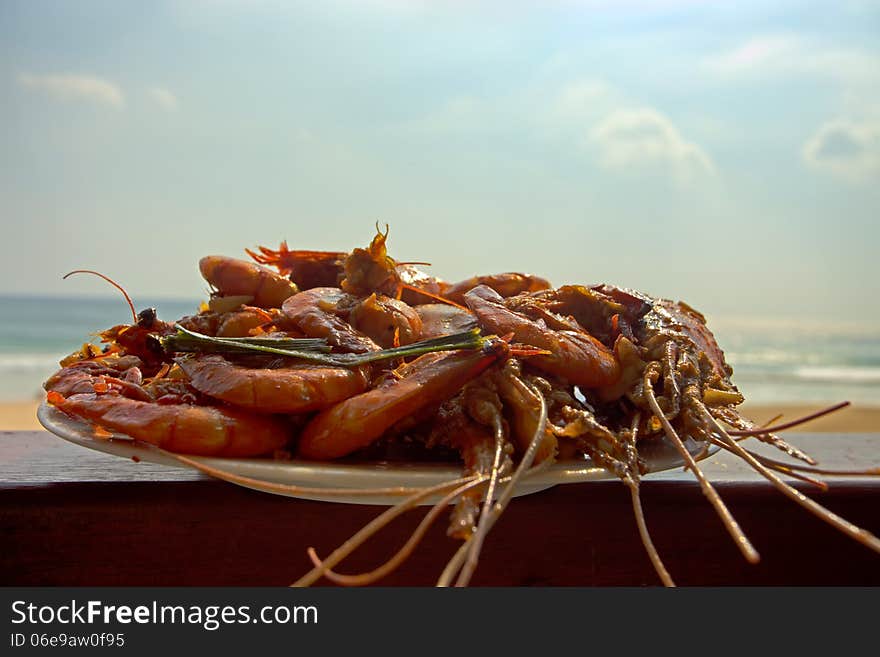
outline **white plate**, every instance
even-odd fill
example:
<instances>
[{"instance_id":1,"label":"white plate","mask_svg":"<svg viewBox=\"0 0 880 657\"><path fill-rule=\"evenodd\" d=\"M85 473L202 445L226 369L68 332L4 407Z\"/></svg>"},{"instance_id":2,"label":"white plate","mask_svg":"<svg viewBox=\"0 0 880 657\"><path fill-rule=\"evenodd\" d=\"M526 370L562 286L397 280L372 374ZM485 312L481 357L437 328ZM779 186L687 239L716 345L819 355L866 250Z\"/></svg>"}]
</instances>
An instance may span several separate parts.
<instances>
[{"instance_id":1,"label":"white plate","mask_svg":"<svg viewBox=\"0 0 880 657\"><path fill-rule=\"evenodd\" d=\"M461 477L461 469L453 464L380 462L349 464L295 460L275 461L270 459L203 457L190 456L191 460L241 476L267 482L319 489L425 488ZM96 438L92 424L70 417L44 401L38 409L37 418L46 429L62 438L80 446L117 456L174 467L191 468L163 452L134 441L123 434L113 434L111 438ZM581 462L560 462L532 475L517 486L515 496L531 494L559 484L618 479L614 475L586 460ZM319 491L292 491L282 492L255 484L232 482L254 489L303 499L360 504L395 504L406 496L397 495L323 494ZM650 450L641 449L640 454L647 462L652 473L682 466L682 461L674 449L664 441L654 441ZM702 445L688 438L686 444L691 454L699 454ZM711 448L708 453L714 453L718 448Z\"/></svg>"}]
</instances>

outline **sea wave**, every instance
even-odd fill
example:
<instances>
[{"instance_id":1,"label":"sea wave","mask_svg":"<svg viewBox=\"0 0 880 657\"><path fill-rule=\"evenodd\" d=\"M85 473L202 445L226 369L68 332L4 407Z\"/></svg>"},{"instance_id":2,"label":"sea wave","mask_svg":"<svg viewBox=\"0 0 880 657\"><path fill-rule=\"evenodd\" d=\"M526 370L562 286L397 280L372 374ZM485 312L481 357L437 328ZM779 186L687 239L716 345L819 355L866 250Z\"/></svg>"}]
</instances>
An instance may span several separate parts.
<instances>
[{"instance_id":1,"label":"sea wave","mask_svg":"<svg viewBox=\"0 0 880 657\"><path fill-rule=\"evenodd\" d=\"M12 402L29 401L42 398L44 394L42 384L45 380L59 368L59 361L65 354L38 352L28 352L6 353L0 352L0 402Z\"/></svg>"},{"instance_id":2,"label":"sea wave","mask_svg":"<svg viewBox=\"0 0 880 657\"><path fill-rule=\"evenodd\" d=\"M880 385L880 367L802 367L796 369L794 373L795 377L807 381L823 382L832 383L837 382L853 384L872 385Z\"/></svg>"},{"instance_id":3,"label":"sea wave","mask_svg":"<svg viewBox=\"0 0 880 657\"><path fill-rule=\"evenodd\" d=\"M59 361L65 354L51 353L0 353L0 374L44 372L47 376L59 367Z\"/></svg>"},{"instance_id":4,"label":"sea wave","mask_svg":"<svg viewBox=\"0 0 880 657\"><path fill-rule=\"evenodd\" d=\"M766 348L768 349L757 349L753 351L729 351L725 357L732 366L768 366L805 364L817 364L821 362L822 355L814 354L805 354L794 350L776 349Z\"/></svg>"}]
</instances>

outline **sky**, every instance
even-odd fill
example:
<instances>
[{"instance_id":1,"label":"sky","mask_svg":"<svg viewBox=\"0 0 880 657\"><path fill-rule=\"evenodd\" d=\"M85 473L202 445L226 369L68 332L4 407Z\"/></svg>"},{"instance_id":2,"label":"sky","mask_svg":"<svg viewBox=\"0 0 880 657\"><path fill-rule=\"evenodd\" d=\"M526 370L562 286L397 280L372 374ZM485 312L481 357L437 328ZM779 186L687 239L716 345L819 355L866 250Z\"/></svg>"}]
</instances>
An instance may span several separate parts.
<instances>
[{"instance_id":1,"label":"sky","mask_svg":"<svg viewBox=\"0 0 880 657\"><path fill-rule=\"evenodd\" d=\"M0 11L0 294L113 295L98 279L60 279L71 268L95 268L121 282L134 296L202 298L206 288L196 269L199 256L216 253L244 257L244 248L289 241L291 248L345 250L368 244L377 222L390 224L389 252L399 260L430 261L432 274L451 280L498 271L534 271L557 284L608 282L687 302L708 314L879 322L880 170L880 2L523 1L485 2L377 0L313 3L230 0L67 3L5 0Z\"/></svg>"}]
</instances>

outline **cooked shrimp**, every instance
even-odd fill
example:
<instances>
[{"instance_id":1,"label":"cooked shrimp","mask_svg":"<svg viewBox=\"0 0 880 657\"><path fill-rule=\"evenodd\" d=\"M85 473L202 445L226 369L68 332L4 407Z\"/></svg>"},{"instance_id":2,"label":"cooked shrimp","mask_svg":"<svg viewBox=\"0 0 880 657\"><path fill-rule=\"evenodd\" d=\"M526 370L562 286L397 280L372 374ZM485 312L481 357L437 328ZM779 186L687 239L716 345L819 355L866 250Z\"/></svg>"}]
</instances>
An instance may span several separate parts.
<instances>
[{"instance_id":1,"label":"cooked shrimp","mask_svg":"<svg viewBox=\"0 0 880 657\"><path fill-rule=\"evenodd\" d=\"M199 392L233 405L263 413L304 413L323 409L366 390L369 384L368 369L301 363L275 368L258 368L236 365L219 355L201 355L203 356L179 358L177 362L190 380L190 384Z\"/></svg>"},{"instance_id":2,"label":"cooked shrimp","mask_svg":"<svg viewBox=\"0 0 880 657\"><path fill-rule=\"evenodd\" d=\"M355 248L345 260L343 276L339 285L345 291L360 297L365 297L372 293L376 293L395 298L400 298L412 305L436 301L454 303L445 299L443 294L448 284L417 269L412 265L428 263L400 263L389 256L387 250L388 227L385 233L380 232L377 225L377 232L367 249Z\"/></svg>"},{"instance_id":3,"label":"cooked shrimp","mask_svg":"<svg viewBox=\"0 0 880 657\"><path fill-rule=\"evenodd\" d=\"M422 334L422 320L416 310L400 300L374 293L359 301L351 310L347 318L352 326L372 339L383 348L409 344L425 338Z\"/></svg>"},{"instance_id":4,"label":"cooked shrimp","mask_svg":"<svg viewBox=\"0 0 880 657\"><path fill-rule=\"evenodd\" d=\"M478 286L465 294L465 302L474 313L484 331L501 335L512 333L516 341L549 351L546 355L535 356L528 361L530 365L565 379L573 384L588 387L608 386L616 382L621 374L619 364L612 351L598 340L572 322L567 324L559 317L559 327L548 327L545 322L533 320L524 314L507 308L502 297L488 286Z\"/></svg>"},{"instance_id":5,"label":"cooked shrimp","mask_svg":"<svg viewBox=\"0 0 880 657\"><path fill-rule=\"evenodd\" d=\"M630 305L624 304L601 291L578 285L567 285L558 288L545 290L532 294L513 297L506 302L508 308L517 312L521 312L536 320L545 318L548 311L560 316L573 318L581 328L607 345L611 345L619 334L623 334L632 338L631 327L651 306L634 296Z\"/></svg>"},{"instance_id":6,"label":"cooked shrimp","mask_svg":"<svg viewBox=\"0 0 880 657\"><path fill-rule=\"evenodd\" d=\"M261 333L262 328L283 322L287 319L279 309L264 309L252 306L242 305L236 309L226 312L216 312L208 311L182 318L177 324L189 330L215 337L247 337Z\"/></svg>"},{"instance_id":7,"label":"cooked shrimp","mask_svg":"<svg viewBox=\"0 0 880 657\"><path fill-rule=\"evenodd\" d=\"M413 307L421 321L421 339L427 339L449 335L470 330L477 327L478 323L475 315L467 310L455 306L444 304L430 303Z\"/></svg>"},{"instance_id":8,"label":"cooked shrimp","mask_svg":"<svg viewBox=\"0 0 880 657\"><path fill-rule=\"evenodd\" d=\"M343 252L299 250L289 250L286 240L281 242L278 251L261 246L258 247L259 253L246 249L246 253L259 263L276 267L282 276L288 276L301 290L305 290L317 287L329 287L338 285L343 273L343 262L349 253Z\"/></svg>"},{"instance_id":9,"label":"cooked shrimp","mask_svg":"<svg viewBox=\"0 0 880 657\"><path fill-rule=\"evenodd\" d=\"M331 345L353 353L362 353L395 346L395 340L400 344L408 344L421 339L421 319L415 310L402 301L374 293L362 298L343 292L337 288L313 288L289 298L282 306L288 323L309 337L324 338Z\"/></svg>"},{"instance_id":10,"label":"cooked shrimp","mask_svg":"<svg viewBox=\"0 0 880 657\"><path fill-rule=\"evenodd\" d=\"M54 391L48 395L48 401L67 414L91 421L100 426L158 446L171 452L209 456L244 457L268 454L284 446L290 437L290 429L285 421L273 416L256 415L233 409L183 404L165 404L136 400L117 394L80 393L67 397Z\"/></svg>"},{"instance_id":11,"label":"cooked shrimp","mask_svg":"<svg viewBox=\"0 0 880 657\"><path fill-rule=\"evenodd\" d=\"M400 378L390 377L369 391L350 398L318 414L304 429L299 439L297 454L304 458L320 460L338 458L367 446L384 434L388 429L408 416L433 403L438 403L451 396L494 363L508 354L509 348L503 341L495 339L486 342L483 349L475 351L455 351L423 356L406 365Z\"/></svg>"},{"instance_id":12,"label":"cooked shrimp","mask_svg":"<svg viewBox=\"0 0 880 657\"><path fill-rule=\"evenodd\" d=\"M93 393L97 389L103 392L114 390L135 398L150 401L152 397L141 387L143 362L135 356L120 356L113 354L100 358L75 362L65 366L49 378L42 386L48 392L53 392L66 396L82 393Z\"/></svg>"},{"instance_id":13,"label":"cooked shrimp","mask_svg":"<svg viewBox=\"0 0 880 657\"><path fill-rule=\"evenodd\" d=\"M497 478L509 472L512 467L511 455L515 449L508 440L501 400L489 375L491 369L466 386L463 391L441 406L432 428L428 443L449 445L458 451L463 461L464 475L477 475ZM475 531L484 491L474 488L462 493L451 515L448 533L452 538L467 539Z\"/></svg>"},{"instance_id":14,"label":"cooked shrimp","mask_svg":"<svg viewBox=\"0 0 880 657\"><path fill-rule=\"evenodd\" d=\"M69 415L90 421L103 428L114 430L174 452L202 455L227 456L254 456L268 454L286 444L291 432L287 422L276 417L256 415L238 410L180 403L186 400L197 401L184 381L161 379L143 385L139 369L130 357L126 359L109 359L105 362L86 361L63 368L44 383L48 402Z\"/></svg>"},{"instance_id":15,"label":"cooked shrimp","mask_svg":"<svg viewBox=\"0 0 880 657\"><path fill-rule=\"evenodd\" d=\"M365 297L374 292L402 300L411 305L426 303L443 298L443 294L449 284L418 269L412 265L426 263L400 263L388 256L386 244L388 235L387 226L385 233L380 232L377 225L376 234L367 249L357 248L350 252L290 250L284 240L276 251L260 245L257 252L244 249L257 263L276 267L283 276L289 275L301 290L323 287L338 287L359 297Z\"/></svg>"},{"instance_id":16,"label":"cooked shrimp","mask_svg":"<svg viewBox=\"0 0 880 657\"><path fill-rule=\"evenodd\" d=\"M138 323L131 325L118 325L97 334L101 341L109 345L108 349L123 355L133 355L141 359L148 369L153 370L157 369L164 363L168 361L168 357L161 346L158 337L176 332L173 324L158 320L154 309L147 309L138 314Z\"/></svg>"},{"instance_id":17,"label":"cooked shrimp","mask_svg":"<svg viewBox=\"0 0 880 657\"><path fill-rule=\"evenodd\" d=\"M367 249L355 248L344 261L344 276L340 282L340 286L342 290L360 297L366 296L374 292L379 292L388 296L396 296L400 290L400 282L396 269L397 264L387 253L386 245L388 234L387 228L384 234L378 231L377 226L377 232Z\"/></svg>"},{"instance_id":18,"label":"cooked shrimp","mask_svg":"<svg viewBox=\"0 0 880 657\"><path fill-rule=\"evenodd\" d=\"M293 282L270 269L253 263L225 256L211 255L202 258L199 263L200 270L206 281L216 288L221 296L237 296L252 297L250 303L261 308L279 308L285 300L299 291Z\"/></svg>"},{"instance_id":19,"label":"cooked shrimp","mask_svg":"<svg viewBox=\"0 0 880 657\"><path fill-rule=\"evenodd\" d=\"M374 340L358 331L341 316L347 316L358 302L357 298L336 288L315 288L299 293L289 298L283 303L282 308L290 323L308 337L326 339L330 345L351 353L364 353L381 349Z\"/></svg>"},{"instance_id":20,"label":"cooked shrimp","mask_svg":"<svg viewBox=\"0 0 880 657\"><path fill-rule=\"evenodd\" d=\"M491 379L495 384L499 396L509 411L509 420L511 428L511 440L515 445L520 456L525 452L540 429L541 416L542 401L529 386L522 381L519 360L512 359L505 362L503 366L492 371ZM550 427L545 423L543 435L540 440L534 458L536 463L555 458L557 451L557 440Z\"/></svg>"},{"instance_id":21,"label":"cooked shrimp","mask_svg":"<svg viewBox=\"0 0 880 657\"><path fill-rule=\"evenodd\" d=\"M395 270L402 289L400 298L410 305L415 306L427 303L432 303L436 300L445 298L445 292L450 285L441 279L428 274L409 263L397 264Z\"/></svg>"},{"instance_id":22,"label":"cooked shrimp","mask_svg":"<svg viewBox=\"0 0 880 657\"><path fill-rule=\"evenodd\" d=\"M490 288L504 298L511 297L526 292L536 292L548 289L552 286L549 281L536 275L510 272L500 274L476 276L453 284L447 287L442 296L445 298L460 304L464 303L465 294L474 288L483 285Z\"/></svg>"}]
</instances>

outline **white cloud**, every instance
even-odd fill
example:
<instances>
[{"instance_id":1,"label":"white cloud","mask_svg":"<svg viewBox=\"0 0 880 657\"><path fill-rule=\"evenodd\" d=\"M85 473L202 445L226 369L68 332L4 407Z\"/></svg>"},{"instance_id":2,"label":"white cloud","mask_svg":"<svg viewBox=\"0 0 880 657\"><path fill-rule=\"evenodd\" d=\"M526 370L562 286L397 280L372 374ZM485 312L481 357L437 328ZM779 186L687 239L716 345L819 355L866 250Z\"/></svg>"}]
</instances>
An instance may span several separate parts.
<instances>
[{"instance_id":1,"label":"white cloud","mask_svg":"<svg viewBox=\"0 0 880 657\"><path fill-rule=\"evenodd\" d=\"M798 41L795 37L788 35L771 35L754 38L733 50L708 58L705 63L708 68L716 72L727 73L735 73L758 69L772 62L778 62L792 56L798 50Z\"/></svg>"},{"instance_id":2,"label":"white cloud","mask_svg":"<svg viewBox=\"0 0 880 657\"><path fill-rule=\"evenodd\" d=\"M754 37L734 49L705 59L702 64L706 70L715 75L760 76L807 75L834 79L849 84L873 84L880 81L880 58L874 53L856 48L832 47L796 34L777 34Z\"/></svg>"},{"instance_id":3,"label":"white cloud","mask_svg":"<svg viewBox=\"0 0 880 657\"><path fill-rule=\"evenodd\" d=\"M825 124L806 142L802 152L804 159L811 167L851 181L859 182L880 177L880 121L852 121L840 119Z\"/></svg>"},{"instance_id":4,"label":"white cloud","mask_svg":"<svg viewBox=\"0 0 880 657\"><path fill-rule=\"evenodd\" d=\"M648 166L670 167L675 178L681 182L689 181L699 175L715 173L712 161L700 147L684 138L669 118L652 108L622 109L613 112L591 130L590 139L600 150L600 163L608 169L623 169Z\"/></svg>"},{"instance_id":5,"label":"white cloud","mask_svg":"<svg viewBox=\"0 0 880 657\"><path fill-rule=\"evenodd\" d=\"M45 93L53 97L65 100L85 100L118 108L124 107L125 103L124 95L118 86L112 82L102 78L86 75L66 75L62 74L36 75L21 72L18 77L18 82L24 87Z\"/></svg>"},{"instance_id":6,"label":"white cloud","mask_svg":"<svg viewBox=\"0 0 880 657\"><path fill-rule=\"evenodd\" d=\"M676 182L687 183L699 177L716 173L713 162L701 147L685 138L669 118L653 108L632 109L634 102L601 78L582 77L555 84L525 87L512 96L486 99L474 96L451 97L431 112L394 126L395 131L404 132L408 137L417 136L435 139L439 136L465 136L481 139L491 136L522 135L543 147L561 148L596 161L608 170L648 169L659 178L672 177Z\"/></svg>"},{"instance_id":7,"label":"white cloud","mask_svg":"<svg viewBox=\"0 0 880 657\"><path fill-rule=\"evenodd\" d=\"M586 78L571 81L564 85L556 97L551 112L554 119L559 120L578 120L604 113L621 103L621 99L618 93L602 79L594 78Z\"/></svg>"},{"instance_id":8,"label":"white cloud","mask_svg":"<svg viewBox=\"0 0 880 657\"><path fill-rule=\"evenodd\" d=\"M179 102L177 98L173 93L166 89L161 87L153 87L148 90L148 93L153 101L159 105L163 109L167 111L174 111L178 108Z\"/></svg>"},{"instance_id":9,"label":"white cloud","mask_svg":"<svg viewBox=\"0 0 880 657\"><path fill-rule=\"evenodd\" d=\"M571 79L554 93L546 94L545 110L540 113L543 131L572 143L579 143L608 170L651 169L653 174L670 175L677 183L687 183L701 175L714 174L715 168L710 158L700 146L686 139L668 117L652 107L638 107L635 101L601 78Z\"/></svg>"}]
</instances>

